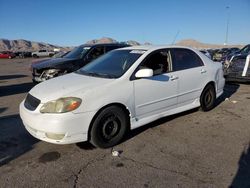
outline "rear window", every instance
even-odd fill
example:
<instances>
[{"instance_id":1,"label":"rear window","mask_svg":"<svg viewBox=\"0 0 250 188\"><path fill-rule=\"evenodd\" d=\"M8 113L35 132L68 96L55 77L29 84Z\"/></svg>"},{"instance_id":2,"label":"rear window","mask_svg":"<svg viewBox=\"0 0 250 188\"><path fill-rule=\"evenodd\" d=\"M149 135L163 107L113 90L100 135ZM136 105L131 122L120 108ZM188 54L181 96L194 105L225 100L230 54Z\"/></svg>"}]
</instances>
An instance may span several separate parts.
<instances>
[{"instance_id":1,"label":"rear window","mask_svg":"<svg viewBox=\"0 0 250 188\"><path fill-rule=\"evenodd\" d=\"M200 57L194 52L188 49L187 49L175 48L177 49L172 49L171 53L173 66L173 71L178 71L193 68L197 67L202 66L204 65Z\"/></svg>"}]
</instances>

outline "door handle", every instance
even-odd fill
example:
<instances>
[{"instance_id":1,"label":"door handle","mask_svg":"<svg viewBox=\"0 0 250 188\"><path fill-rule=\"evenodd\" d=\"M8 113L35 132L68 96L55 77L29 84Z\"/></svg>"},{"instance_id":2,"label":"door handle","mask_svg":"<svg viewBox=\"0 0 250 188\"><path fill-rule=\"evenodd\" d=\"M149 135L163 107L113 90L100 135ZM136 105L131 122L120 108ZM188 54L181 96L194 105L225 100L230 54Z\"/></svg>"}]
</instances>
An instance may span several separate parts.
<instances>
[{"instance_id":1,"label":"door handle","mask_svg":"<svg viewBox=\"0 0 250 188\"><path fill-rule=\"evenodd\" d=\"M176 76L170 76L170 80L173 81L178 79L180 77Z\"/></svg>"},{"instance_id":2,"label":"door handle","mask_svg":"<svg viewBox=\"0 0 250 188\"><path fill-rule=\"evenodd\" d=\"M201 71L201 74L208 72L204 69L201 69L200 73Z\"/></svg>"}]
</instances>

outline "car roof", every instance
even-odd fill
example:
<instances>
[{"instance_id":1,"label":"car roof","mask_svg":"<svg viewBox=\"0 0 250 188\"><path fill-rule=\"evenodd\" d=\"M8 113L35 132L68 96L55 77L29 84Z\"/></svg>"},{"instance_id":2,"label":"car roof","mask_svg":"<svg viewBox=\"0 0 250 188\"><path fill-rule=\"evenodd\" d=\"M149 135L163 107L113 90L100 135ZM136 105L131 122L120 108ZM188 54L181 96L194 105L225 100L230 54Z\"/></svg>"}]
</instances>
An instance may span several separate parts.
<instances>
[{"instance_id":1,"label":"car roof","mask_svg":"<svg viewBox=\"0 0 250 188\"><path fill-rule=\"evenodd\" d=\"M186 49L195 50L194 48L182 46L168 45L144 45L140 46L132 46L119 49L116 50L120 50L124 49L129 50L141 50L152 51L165 48L182 48Z\"/></svg>"},{"instance_id":2,"label":"car roof","mask_svg":"<svg viewBox=\"0 0 250 188\"><path fill-rule=\"evenodd\" d=\"M130 45L122 43L99 43L97 44L84 44L79 46L84 47L91 47L106 46L117 46L126 47L130 46Z\"/></svg>"}]
</instances>

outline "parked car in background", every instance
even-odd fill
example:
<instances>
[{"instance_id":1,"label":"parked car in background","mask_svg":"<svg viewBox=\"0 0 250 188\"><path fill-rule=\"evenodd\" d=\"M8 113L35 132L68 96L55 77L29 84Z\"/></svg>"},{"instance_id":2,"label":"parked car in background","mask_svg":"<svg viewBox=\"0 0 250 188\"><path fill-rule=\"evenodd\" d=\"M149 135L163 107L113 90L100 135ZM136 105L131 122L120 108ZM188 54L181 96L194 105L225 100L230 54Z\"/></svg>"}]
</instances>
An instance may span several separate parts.
<instances>
[{"instance_id":1,"label":"parked car in background","mask_svg":"<svg viewBox=\"0 0 250 188\"><path fill-rule=\"evenodd\" d=\"M225 82L223 75L222 64L215 63L199 51L184 47L164 46L134 46L111 51L73 73L52 79L37 85L29 92L26 98L20 105L20 113L23 123L30 134L39 139L48 142L58 144L66 144L86 141L90 141L94 146L104 148L111 147L119 143L128 131L139 127L163 117L178 113L194 108L200 107L204 112L210 110L214 107L216 99L223 93L223 89ZM76 51L86 52L82 50L87 46L82 46Z\"/></svg>"},{"instance_id":2,"label":"parked car in background","mask_svg":"<svg viewBox=\"0 0 250 188\"><path fill-rule=\"evenodd\" d=\"M7 58L11 59L16 57L14 53L9 51L2 51L4 52L0 52L0 58Z\"/></svg>"},{"instance_id":3,"label":"parked car in background","mask_svg":"<svg viewBox=\"0 0 250 188\"><path fill-rule=\"evenodd\" d=\"M31 72L33 70L33 66L36 64L41 63L52 58L61 58L68 54L70 51L65 52L67 51L61 51L57 53L56 53L51 57L46 57L41 59L37 59L32 61L30 66L29 69Z\"/></svg>"},{"instance_id":4,"label":"parked car in background","mask_svg":"<svg viewBox=\"0 0 250 188\"><path fill-rule=\"evenodd\" d=\"M22 58L31 57L32 57L32 52L20 51L16 52L15 53L16 57Z\"/></svg>"},{"instance_id":5,"label":"parked car in background","mask_svg":"<svg viewBox=\"0 0 250 188\"><path fill-rule=\"evenodd\" d=\"M32 57L37 57L35 58L42 57L52 57L55 53L55 52L47 50L40 50L32 53Z\"/></svg>"},{"instance_id":6,"label":"parked car in background","mask_svg":"<svg viewBox=\"0 0 250 188\"><path fill-rule=\"evenodd\" d=\"M233 54L239 53L240 49L238 48L229 48L227 52L228 53L223 54L223 55L220 60L223 64L229 55L230 57L230 55Z\"/></svg>"},{"instance_id":7,"label":"parked car in background","mask_svg":"<svg viewBox=\"0 0 250 188\"><path fill-rule=\"evenodd\" d=\"M213 61L221 61L224 56L229 52L229 48L223 48L214 53L213 57Z\"/></svg>"},{"instance_id":8,"label":"parked car in background","mask_svg":"<svg viewBox=\"0 0 250 188\"><path fill-rule=\"evenodd\" d=\"M214 55L221 49L208 49L209 54L210 53L212 60L214 60Z\"/></svg>"},{"instance_id":9,"label":"parked car in background","mask_svg":"<svg viewBox=\"0 0 250 188\"><path fill-rule=\"evenodd\" d=\"M227 61L224 65L224 75L226 79L226 81L241 82L249 82L250 84L250 55L246 56L247 55L243 55L239 56L239 55L235 57L230 61Z\"/></svg>"},{"instance_id":10,"label":"parked car in background","mask_svg":"<svg viewBox=\"0 0 250 188\"><path fill-rule=\"evenodd\" d=\"M204 49L199 51L206 55L209 59L212 59L212 57L209 51Z\"/></svg>"},{"instance_id":11,"label":"parked car in background","mask_svg":"<svg viewBox=\"0 0 250 188\"><path fill-rule=\"evenodd\" d=\"M79 69L93 60L106 53L114 49L125 47L129 46L125 44L116 43L112 43L110 44L106 44L82 45L74 49L66 55L61 58L55 58L46 60L41 62L37 64L32 65L33 77L33 81L34 83L38 83L58 76L75 71Z\"/></svg>"},{"instance_id":12,"label":"parked car in background","mask_svg":"<svg viewBox=\"0 0 250 188\"><path fill-rule=\"evenodd\" d=\"M235 58L246 58L248 54L249 56L250 52L250 44L249 44L245 46L240 50L236 51L227 55L224 61L225 63L226 64L233 60Z\"/></svg>"},{"instance_id":13,"label":"parked car in background","mask_svg":"<svg viewBox=\"0 0 250 188\"><path fill-rule=\"evenodd\" d=\"M213 60L216 61L224 62L226 58L229 54L236 53L241 49L237 48L222 48L222 49L216 52L213 57Z\"/></svg>"}]
</instances>

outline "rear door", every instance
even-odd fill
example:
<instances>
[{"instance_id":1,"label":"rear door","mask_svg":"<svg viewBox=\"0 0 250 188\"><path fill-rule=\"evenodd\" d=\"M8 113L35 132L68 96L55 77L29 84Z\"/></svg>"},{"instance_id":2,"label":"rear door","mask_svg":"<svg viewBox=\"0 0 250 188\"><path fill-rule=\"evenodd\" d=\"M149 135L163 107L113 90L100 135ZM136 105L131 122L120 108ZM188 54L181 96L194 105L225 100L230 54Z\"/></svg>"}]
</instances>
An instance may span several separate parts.
<instances>
[{"instance_id":1,"label":"rear door","mask_svg":"<svg viewBox=\"0 0 250 188\"><path fill-rule=\"evenodd\" d=\"M199 99L199 98L204 86L204 83L207 79L207 71L202 60L201 59L195 52L189 49L179 48L173 48L175 49L171 49L171 54L172 60L173 70L178 78L179 82L178 91L178 106L181 106L186 105L192 103L197 99Z\"/></svg>"}]
</instances>

